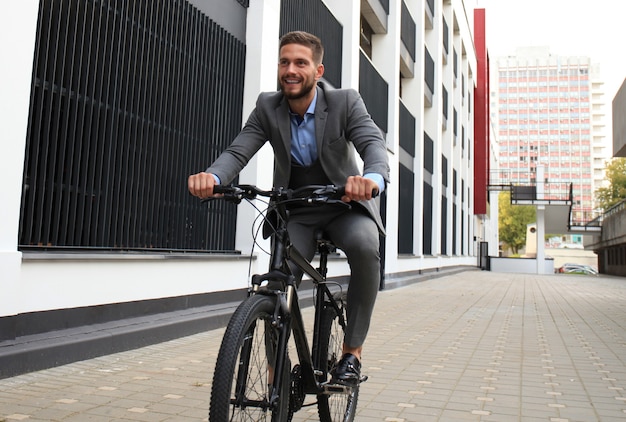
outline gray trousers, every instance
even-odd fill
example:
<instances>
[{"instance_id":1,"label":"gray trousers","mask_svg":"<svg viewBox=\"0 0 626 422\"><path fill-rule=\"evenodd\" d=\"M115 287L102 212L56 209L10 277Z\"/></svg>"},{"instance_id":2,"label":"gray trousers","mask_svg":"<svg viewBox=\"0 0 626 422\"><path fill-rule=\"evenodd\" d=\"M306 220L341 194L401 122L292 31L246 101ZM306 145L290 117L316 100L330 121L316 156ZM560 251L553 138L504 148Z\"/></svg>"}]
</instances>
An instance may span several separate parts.
<instances>
[{"instance_id":1,"label":"gray trousers","mask_svg":"<svg viewBox=\"0 0 626 422\"><path fill-rule=\"evenodd\" d=\"M349 211L341 207L326 205L328 206L299 208L292 210L288 225L288 231L292 243L303 255L309 261L313 259L316 249L314 233L321 228L329 239L345 253L351 270L351 274L347 295L347 328L344 341L348 347L359 347L363 345L368 331L380 282L379 232L375 222L355 205ZM301 277L301 273L296 273L296 277Z\"/></svg>"}]
</instances>

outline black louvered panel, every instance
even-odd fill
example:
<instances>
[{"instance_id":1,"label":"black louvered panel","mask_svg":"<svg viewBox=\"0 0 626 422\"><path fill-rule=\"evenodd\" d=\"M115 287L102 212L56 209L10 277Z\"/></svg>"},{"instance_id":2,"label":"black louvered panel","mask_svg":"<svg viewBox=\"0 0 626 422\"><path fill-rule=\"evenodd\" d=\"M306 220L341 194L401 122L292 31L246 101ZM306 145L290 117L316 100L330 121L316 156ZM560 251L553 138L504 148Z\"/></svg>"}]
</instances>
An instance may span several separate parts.
<instances>
[{"instance_id":1,"label":"black louvered panel","mask_svg":"<svg viewBox=\"0 0 626 422\"><path fill-rule=\"evenodd\" d=\"M34 61L20 232L21 248L75 248L197 250L233 250L236 208L223 204L212 204L209 212L186 193L187 174L204 169L235 137L241 125L245 46L184 0L156 2L100 0L41 0Z\"/></svg>"},{"instance_id":2,"label":"black louvered panel","mask_svg":"<svg viewBox=\"0 0 626 422\"><path fill-rule=\"evenodd\" d=\"M373 65L367 56L361 50L360 55L359 82L359 91L367 108L373 120L384 133L388 133L388 84Z\"/></svg>"},{"instance_id":3,"label":"black louvered panel","mask_svg":"<svg viewBox=\"0 0 626 422\"><path fill-rule=\"evenodd\" d=\"M422 228L423 232L422 243L423 253L425 256L432 255L433 229L433 188L428 182L424 181L423 184L423 211Z\"/></svg>"},{"instance_id":4,"label":"black louvered panel","mask_svg":"<svg viewBox=\"0 0 626 422\"><path fill-rule=\"evenodd\" d=\"M457 229L459 224L457 214L457 205L454 201L452 204L452 220L451 224L452 230L452 255L457 255L459 254L458 250L457 237L458 229Z\"/></svg>"},{"instance_id":5,"label":"black louvered panel","mask_svg":"<svg viewBox=\"0 0 626 422\"><path fill-rule=\"evenodd\" d=\"M406 48L410 55L412 60L415 61L416 49L416 24L407 7L404 1L402 1L401 14L401 40Z\"/></svg>"},{"instance_id":6,"label":"black louvered panel","mask_svg":"<svg viewBox=\"0 0 626 422\"><path fill-rule=\"evenodd\" d=\"M447 208L448 200L446 196L442 194L441 201L441 225L440 242L441 240L440 249L440 254L446 256L444 255L448 255L447 247L448 219L448 212Z\"/></svg>"},{"instance_id":7,"label":"black louvered panel","mask_svg":"<svg viewBox=\"0 0 626 422\"><path fill-rule=\"evenodd\" d=\"M411 157L415 157L416 141L416 120L415 118L400 99L399 104L399 144Z\"/></svg>"},{"instance_id":8,"label":"black louvered panel","mask_svg":"<svg viewBox=\"0 0 626 422\"><path fill-rule=\"evenodd\" d=\"M282 0L280 12L280 36L291 31L305 31L313 34L320 38L324 46L324 61L325 66L324 77L330 84L337 88L341 88L342 62L342 51L343 27L332 14L321 0Z\"/></svg>"},{"instance_id":9,"label":"black louvered panel","mask_svg":"<svg viewBox=\"0 0 626 422\"><path fill-rule=\"evenodd\" d=\"M399 187L398 216L398 253L403 254L414 254L413 244L414 240L414 223L415 175L410 169L401 164L399 166Z\"/></svg>"},{"instance_id":10,"label":"black louvered panel","mask_svg":"<svg viewBox=\"0 0 626 422\"><path fill-rule=\"evenodd\" d=\"M424 63L424 76L425 82L428 87L432 93L434 93L435 79L435 63L430 53L426 47L424 47L425 60Z\"/></svg>"}]
</instances>

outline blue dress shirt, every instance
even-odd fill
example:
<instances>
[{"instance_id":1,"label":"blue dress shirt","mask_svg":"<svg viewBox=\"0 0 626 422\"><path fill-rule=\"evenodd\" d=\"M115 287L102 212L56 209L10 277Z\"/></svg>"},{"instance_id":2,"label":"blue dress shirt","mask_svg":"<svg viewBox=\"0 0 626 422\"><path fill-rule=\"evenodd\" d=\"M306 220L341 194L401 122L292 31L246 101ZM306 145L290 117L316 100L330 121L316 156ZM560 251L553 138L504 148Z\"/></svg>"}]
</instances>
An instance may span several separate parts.
<instances>
[{"instance_id":1,"label":"blue dress shirt","mask_svg":"<svg viewBox=\"0 0 626 422\"><path fill-rule=\"evenodd\" d=\"M315 110L317 99L317 89L314 98L308 108L303 118L290 110L291 133L292 137L291 148L291 155L293 160L301 166L309 166L317 160L318 156L317 146L315 136ZM379 173L366 173L363 177L368 178L375 181L379 188L379 192L382 193L385 187L384 179Z\"/></svg>"}]
</instances>

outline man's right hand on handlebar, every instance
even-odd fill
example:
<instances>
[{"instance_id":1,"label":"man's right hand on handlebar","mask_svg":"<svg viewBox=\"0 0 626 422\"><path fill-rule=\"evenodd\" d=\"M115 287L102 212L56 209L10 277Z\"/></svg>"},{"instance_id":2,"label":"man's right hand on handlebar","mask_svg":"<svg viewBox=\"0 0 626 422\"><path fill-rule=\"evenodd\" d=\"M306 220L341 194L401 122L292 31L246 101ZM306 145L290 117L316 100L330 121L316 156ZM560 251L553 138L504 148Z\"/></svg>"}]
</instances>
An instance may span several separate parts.
<instances>
[{"instance_id":1,"label":"man's right hand on handlebar","mask_svg":"<svg viewBox=\"0 0 626 422\"><path fill-rule=\"evenodd\" d=\"M188 181L188 189L191 194L197 197L202 199L214 196L214 187L217 183L214 176L211 173L201 172L196 174L189 176Z\"/></svg>"}]
</instances>

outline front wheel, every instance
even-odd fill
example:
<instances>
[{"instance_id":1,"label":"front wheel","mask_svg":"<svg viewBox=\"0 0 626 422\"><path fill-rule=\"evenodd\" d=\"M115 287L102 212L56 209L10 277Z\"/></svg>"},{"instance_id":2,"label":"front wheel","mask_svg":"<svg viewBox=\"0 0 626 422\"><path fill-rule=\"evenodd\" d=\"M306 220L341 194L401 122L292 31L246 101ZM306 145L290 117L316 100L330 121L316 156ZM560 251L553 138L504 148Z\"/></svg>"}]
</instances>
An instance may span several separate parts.
<instances>
[{"instance_id":1,"label":"front wheel","mask_svg":"<svg viewBox=\"0 0 626 422\"><path fill-rule=\"evenodd\" d=\"M278 402L274 404L270 403L276 353L279 335L279 331L272 322L275 309L276 298L272 296L255 295L242 302L231 318L223 338L217 359L212 386L209 415L210 422L238 421L263 421L280 422L288 420L290 363L286 357Z\"/></svg>"},{"instance_id":2,"label":"front wheel","mask_svg":"<svg viewBox=\"0 0 626 422\"><path fill-rule=\"evenodd\" d=\"M331 371L335 368L342 356L342 350L344 335L344 328L341 323L341 315L345 316L345 309L342 305L342 297L338 295L334 297L340 312L328 302L324 304L324 308L322 311L321 324L319 332L320 337L317 342L317 351L321 365L321 370L325 379L329 379ZM345 393L326 393L318 395L318 411L320 422L354 422L359 391L358 385Z\"/></svg>"}]
</instances>

